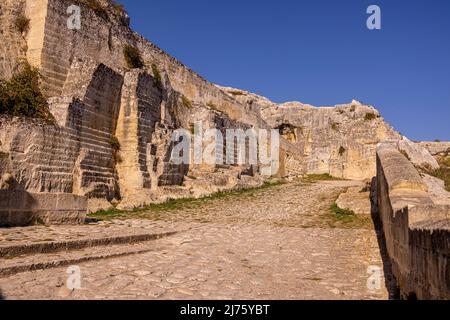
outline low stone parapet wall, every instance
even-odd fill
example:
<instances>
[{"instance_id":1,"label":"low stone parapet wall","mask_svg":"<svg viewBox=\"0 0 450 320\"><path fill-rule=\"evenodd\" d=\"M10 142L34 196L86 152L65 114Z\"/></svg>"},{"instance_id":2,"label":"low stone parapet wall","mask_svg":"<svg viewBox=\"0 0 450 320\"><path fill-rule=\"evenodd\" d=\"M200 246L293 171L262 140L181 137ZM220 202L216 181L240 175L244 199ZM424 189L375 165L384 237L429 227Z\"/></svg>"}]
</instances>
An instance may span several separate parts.
<instances>
[{"instance_id":1,"label":"low stone parapet wall","mask_svg":"<svg viewBox=\"0 0 450 320\"><path fill-rule=\"evenodd\" d=\"M87 198L71 194L55 193L30 193L23 191L0 190L0 226L26 226L40 223L45 224L75 224L84 223L87 212Z\"/></svg>"},{"instance_id":2,"label":"low stone parapet wall","mask_svg":"<svg viewBox=\"0 0 450 320\"><path fill-rule=\"evenodd\" d=\"M387 250L392 266L392 271L397 280L402 299L450 299L450 206L441 206L435 205L429 196L427 187L413 165L391 144L379 144L377 152L377 194L378 210L383 226Z\"/></svg>"}]
</instances>

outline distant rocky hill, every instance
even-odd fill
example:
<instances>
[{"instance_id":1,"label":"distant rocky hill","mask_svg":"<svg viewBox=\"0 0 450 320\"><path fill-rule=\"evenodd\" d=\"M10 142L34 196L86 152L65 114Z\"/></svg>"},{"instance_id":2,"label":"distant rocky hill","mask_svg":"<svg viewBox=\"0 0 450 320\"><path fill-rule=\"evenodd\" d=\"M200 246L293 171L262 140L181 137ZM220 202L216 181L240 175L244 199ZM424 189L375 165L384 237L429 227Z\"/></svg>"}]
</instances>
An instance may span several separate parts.
<instances>
[{"instance_id":1,"label":"distant rocky hill","mask_svg":"<svg viewBox=\"0 0 450 320\"><path fill-rule=\"evenodd\" d=\"M18 71L18 61L27 61L40 71L42 89L47 98L50 112L55 119L53 124L6 115L0 116L0 178L1 196L5 199L3 220L11 220L11 198L27 197L21 224L38 216L52 222L54 213L78 221L85 201L90 212L115 206L131 208L171 198L203 195L222 190L261 185L266 177L260 175L264 165L176 165L169 159L175 145L171 139L173 131L182 128L192 132L195 123L201 121L205 128L228 129L278 129L282 135L278 176L291 176L315 173L326 173L346 179L369 179L375 175L376 144L385 140L402 140L401 136L388 125L374 108L357 102L328 108L318 108L299 103L275 104L264 98L239 90L219 87L207 81L129 28L129 17L121 7L108 0L1 0L0 8L0 79L8 80ZM75 4L81 8L81 29L68 29L69 7ZM58 194L53 203L40 203L41 196ZM72 210L74 201L78 210Z\"/></svg>"},{"instance_id":2,"label":"distant rocky hill","mask_svg":"<svg viewBox=\"0 0 450 320\"><path fill-rule=\"evenodd\" d=\"M404 152L416 166L420 166L425 164L436 170L438 163L424 147L411 141L397 132L383 119L378 111L373 107L354 100L350 103L338 105L331 107L315 107L311 105L298 102L291 102L280 104L273 103L269 99L239 89L219 87L242 103L260 109L262 118L273 128L279 128L281 133L295 148L297 152L287 159L287 170L307 174L320 174L327 173L339 178L363 180L375 176L376 170L375 157L377 143L389 140L396 141L398 148ZM289 167L289 158L296 158L292 165L298 167Z\"/></svg>"}]
</instances>

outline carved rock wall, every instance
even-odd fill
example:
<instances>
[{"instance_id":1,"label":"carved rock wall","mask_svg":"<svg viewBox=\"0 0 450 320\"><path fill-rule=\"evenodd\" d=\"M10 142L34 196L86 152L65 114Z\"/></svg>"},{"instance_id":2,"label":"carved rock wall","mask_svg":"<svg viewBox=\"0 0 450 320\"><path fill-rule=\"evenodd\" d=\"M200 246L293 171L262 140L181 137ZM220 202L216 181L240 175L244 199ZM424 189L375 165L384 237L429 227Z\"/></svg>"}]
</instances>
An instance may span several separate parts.
<instances>
[{"instance_id":1,"label":"carved rock wall","mask_svg":"<svg viewBox=\"0 0 450 320\"><path fill-rule=\"evenodd\" d=\"M2 0L0 4L0 80L10 78L14 72L19 59L25 58L27 49L25 37L15 28L15 21L25 10L25 0Z\"/></svg>"}]
</instances>

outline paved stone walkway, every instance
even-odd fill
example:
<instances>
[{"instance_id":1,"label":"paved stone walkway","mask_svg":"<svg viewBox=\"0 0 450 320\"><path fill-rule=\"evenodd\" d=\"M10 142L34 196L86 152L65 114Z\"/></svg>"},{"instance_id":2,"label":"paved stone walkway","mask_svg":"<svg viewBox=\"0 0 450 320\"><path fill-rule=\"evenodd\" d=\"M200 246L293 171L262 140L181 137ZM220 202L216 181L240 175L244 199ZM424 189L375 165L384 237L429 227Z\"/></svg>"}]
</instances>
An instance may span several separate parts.
<instances>
[{"instance_id":1,"label":"paved stone walkway","mask_svg":"<svg viewBox=\"0 0 450 320\"><path fill-rule=\"evenodd\" d=\"M22 273L0 279L0 289L6 299L244 299L388 299L388 294L382 278L380 290L369 290L367 286L369 266L383 267L376 235L369 218L365 217L350 221L340 221L328 210L339 195L350 183L337 181L304 185L299 183L283 185L239 196L207 201L200 205L193 205L182 211L177 210L123 221L113 221L114 229L123 225L156 223L160 226L166 225L182 231L172 236L145 243L153 251L117 258L80 263L82 289L72 291L66 288L67 268L60 268Z\"/></svg>"}]
</instances>

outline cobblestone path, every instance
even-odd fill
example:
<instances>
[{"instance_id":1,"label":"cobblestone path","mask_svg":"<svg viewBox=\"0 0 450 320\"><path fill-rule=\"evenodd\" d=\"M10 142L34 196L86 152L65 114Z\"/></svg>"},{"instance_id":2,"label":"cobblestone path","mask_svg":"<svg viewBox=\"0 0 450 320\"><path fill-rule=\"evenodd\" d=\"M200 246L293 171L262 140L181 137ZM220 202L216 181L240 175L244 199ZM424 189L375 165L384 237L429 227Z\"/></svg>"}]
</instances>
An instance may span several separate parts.
<instances>
[{"instance_id":1,"label":"cobblestone path","mask_svg":"<svg viewBox=\"0 0 450 320\"><path fill-rule=\"evenodd\" d=\"M388 293L382 278L380 289L369 290L367 283L369 278L368 269L372 266L383 268L376 233L369 217L359 217L354 221L340 221L330 212L330 207L350 183L337 181L311 184L294 183L273 187L244 195L207 201L185 209L121 221L115 220L111 223L117 228L125 224L153 223L182 231L174 235L146 243L151 252L117 258L85 262L79 264L81 272L81 289L70 291L66 286L67 275L65 267L17 274L13 276L0 278L0 287L6 299L249 299L388 299Z\"/></svg>"}]
</instances>

